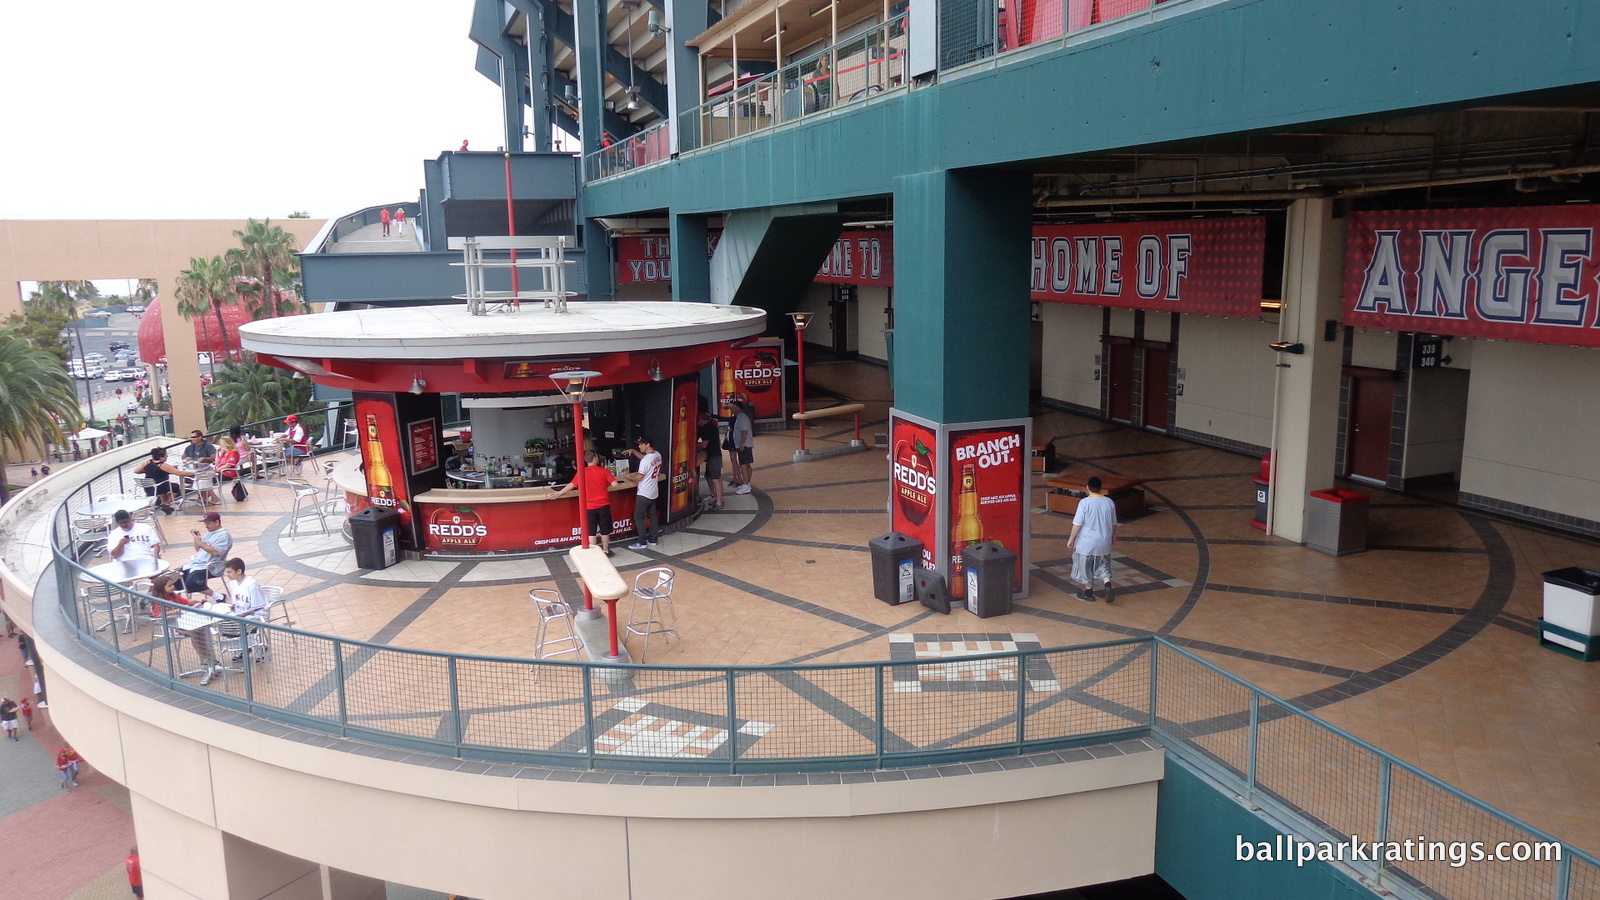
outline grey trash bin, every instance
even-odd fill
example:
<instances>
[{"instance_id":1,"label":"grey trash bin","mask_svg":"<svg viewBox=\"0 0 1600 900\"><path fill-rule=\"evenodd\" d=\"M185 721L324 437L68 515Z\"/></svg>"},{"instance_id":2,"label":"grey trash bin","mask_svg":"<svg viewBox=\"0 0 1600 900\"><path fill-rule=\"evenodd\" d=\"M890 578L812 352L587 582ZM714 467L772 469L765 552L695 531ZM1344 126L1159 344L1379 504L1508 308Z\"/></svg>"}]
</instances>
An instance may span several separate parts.
<instances>
[{"instance_id":1,"label":"grey trash bin","mask_svg":"<svg viewBox=\"0 0 1600 900\"><path fill-rule=\"evenodd\" d=\"M966 584L966 602L969 611L981 618L1007 615L1011 612L1016 554L995 542L985 542L969 546L963 550L962 555Z\"/></svg>"},{"instance_id":2,"label":"grey trash bin","mask_svg":"<svg viewBox=\"0 0 1600 900\"><path fill-rule=\"evenodd\" d=\"M1600 609L1600 572L1580 567L1570 567L1544 572L1543 617L1538 620L1540 644L1584 661L1593 661L1600 657Z\"/></svg>"},{"instance_id":3,"label":"grey trash bin","mask_svg":"<svg viewBox=\"0 0 1600 900\"><path fill-rule=\"evenodd\" d=\"M871 558L874 597L887 604L895 605L916 600L914 574L919 565L924 548L924 543L898 531L868 541Z\"/></svg>"},{"instance_id":4,"label":"grey trash bin","mask_svg":"<svg viewBox=\"0 0 1600 900\"><path fill-rule=\"evenodd\" d=\"M1341 556L1366 551L1370 498L1360 492L1337 488L1310 492L1307 511L1306 546L1331 555Z\"/></svg>"},{"instance_id":5,"label":"grey trash bin","mask_svg":"<svg viewBox=\"0 0 1600 900\"><path fill-rule=\"evenodd\" d=\"M374 570L385 569L397 563L400 514L396 510L374 507L367 507L349 517L356 561L359 568Z\"/></svg>"}]
</instances>

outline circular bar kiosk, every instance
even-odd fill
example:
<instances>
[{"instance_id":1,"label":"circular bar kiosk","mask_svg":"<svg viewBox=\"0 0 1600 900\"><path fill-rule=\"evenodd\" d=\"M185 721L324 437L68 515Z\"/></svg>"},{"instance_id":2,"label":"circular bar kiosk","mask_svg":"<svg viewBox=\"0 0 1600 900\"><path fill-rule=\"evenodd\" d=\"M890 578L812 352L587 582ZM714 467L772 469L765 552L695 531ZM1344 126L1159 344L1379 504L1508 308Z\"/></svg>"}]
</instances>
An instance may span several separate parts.
<instances>
[{"instance_id":1,"label":"circular bar kiosk","mask_svg":"<svg viewBox=\"0 0 1600 900\"><path fill-rule=\"evenodd\" d=\"M243 344L263 362L303 373L319 384L352 391L354 432L362 457L341 467L337 477L356 513L369 505L394 508L400 514L399 549L422 555L503 554L562 548L578 543L581 518L576 494L550 499L575 473L573 405L551 377L580 370L592 372L583 401L585 442L618 474L635 460L624 453L640 435L649 436L664 459L659 510L664 524L696 513L695 424L703 394L709 399L717 359L757 338L767 325L764 309L702 303L597 301L564 303L564 309L524 304L520 311L476 315L465 305L356 310L262 320L241 328ZM624 478L611 487L614 538L633 532L634 484ZM443 430L441 394L457 393L470 424L451 435Z\"/></svg>"}]
</instances>

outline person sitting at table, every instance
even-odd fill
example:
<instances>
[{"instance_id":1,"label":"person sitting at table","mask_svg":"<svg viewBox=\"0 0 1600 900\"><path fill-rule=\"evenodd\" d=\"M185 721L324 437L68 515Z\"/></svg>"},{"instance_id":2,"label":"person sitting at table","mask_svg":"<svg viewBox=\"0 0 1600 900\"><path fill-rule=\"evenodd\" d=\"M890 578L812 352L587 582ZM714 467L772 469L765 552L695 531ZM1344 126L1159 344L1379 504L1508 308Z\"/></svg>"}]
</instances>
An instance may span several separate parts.
<instances>
[{"instance_id":1,"label":"person sitting at table","mask_svg":"<svg viewBox=\"0 0 1600 900\"><path fill-rule=\"evenodd\" d=\"M152 483L146 490L147 495L156 498L157 504L166 514L173 514L173 503L176 485L171 480L172 475L184 475L183 470L168 463L166 448L158 447L150 450L150 458L132 470L136 475L150 479Z\"/></svg>"},{"instance_id":2,"label":"person sitting at table","mask_svg":"<svg viewBox=\"0 0 1600 900\"><path fill-rule=\"evenodd\" d=\"M601 465L598 454L593 449L584 453L583 484L587 525L590 535L599 535L606 557L615 556L609 545L612 529L609 486L616 480L605 466ZM571 482L550 495L550 499L558 499L570 492L578 490L578 480L576 475Z\"/></svg>"},{"instance_id":3,"label":"person sitting at table","mask_svg":"<svg viewBox=\"0 0 1600 900\"><path fill-rule=\"evenodd\" d=\"M310 444L309 435L305 426L300 424L297 416L291 414L285 418L286 431L279 440L285 446L284 455L290 462L292 468L298 472L303 462L304 458L310 455Z\"/></svg>"},{"instance_id":4,"label":"person sitting at table","mask_svg":"<svg viewBox=\"0 0 1600 900\"><path fill-rule=\"evenodd\" d=\"M229 436L225 435L219 438L219 448L216 459L216 470L223 481L230 481L238 477L241 453L234 439Z\"/></svg>"},{"instance_id":5,"label":"person sitting at table","mask_svg":"<svg viewBox=\"0 0 1600 900\"><path fill-rule=\"evenodd\" d=\"M153 528L148 524L134 522L130 513L126 509L116 511L113 517L114 526L107 539L111 558L123 562L160 559L160 541Z\"/></svg>"},{"instance_id":6,"label":"person sitting at table","mask_svg":"<svg viewBox=\"0 0 1600 900\"><path fill-rule=\"evenodd\" d=\"M193 430L189 436L189 445L184 448L182 459L197 466L215 463L218 449L205 438L204 434L198 430Z\"/></svg>"},{"instance_id":7,"label":"person sitting at table","mask_svg":"<svg viewBox=\"0 0 1600 900\"><path fill-rule=\"evenodd\" d=\"M228 560L225 567L223 589L213 595L213 601L228 604L228 612L237 617L265 621L270 604L255 577L246 574L246 563L238 557ZM240 632L238 623L224 621L220 628L223 637L238 637ZM234 659L242 658L243 650L235 651ZM256 656L257 662L261 661L264 657Z\"/></svg>"},{"instance_id":8,"label":"person sitting at table","mask_svg":"<svg viewBox=\"0 0 1600 900\"><path fill-rule=\"evenodd\" d=\"M182 568L184 588L191 594L207 594L209 578L222 576L233 541L229 532L223 528L220 512L209 511L201 519L206 531L191 530L195 552Z\"/></svg>"}]
</instances>

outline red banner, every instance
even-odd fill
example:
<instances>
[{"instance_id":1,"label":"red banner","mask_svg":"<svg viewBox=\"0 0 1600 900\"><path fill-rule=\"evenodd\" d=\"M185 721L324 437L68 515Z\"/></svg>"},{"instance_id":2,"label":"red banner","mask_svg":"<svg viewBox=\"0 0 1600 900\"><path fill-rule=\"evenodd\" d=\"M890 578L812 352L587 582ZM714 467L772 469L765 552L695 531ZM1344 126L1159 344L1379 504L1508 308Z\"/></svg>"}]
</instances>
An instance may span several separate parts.
<instances>
[{"instance_id":1,"label":"red banner","mask_svg":"<svg viewBox=\"0 0 1600 900\"><path fill-rule=\"evenodd\" d=\"M782 338L762 338L741 349L718 358L718 402L722 417L732 417L737 411L731 406L734 400L748 400L756 406L755 419L785 419L783 344Z\"/></svg>"},{"instance_id":2,"label":"red banner","mask_svg":"<svg viewBox=\"0 0 1600 900\"><path fill-rule=\"evenodd\" d=\"M669 235L628 235L618 236L613 240L617 259L617 282L623 284L671 282L671 248Z\"/></svg>"},{"instance_id":3,"label":"red banner","mask_svg":"<svg viewBox=\"0 0 1600 900\"><path fill-rule=\"evenodd\" d=\"M400 513L402 525L400 532L403 536L413 534L411 498L403 461L402 443L392 396L356 393L355 398L355 414L362 441L362 454L369 501L372 506L395 509Z\"/></svg>"},{"instance_id":4,"label":"red banner","mask_svg":"<svg viewBox=\"0 0 1600 900\"><path fill-rule=\"evenodd\" d=\"M416 506L423 525L424 550L432 551L511 551L573 545L580 543L578 499L574 496L558 500L494 503L443 503L421 502ZM610 493L614 539L632 531L633 489Z\"/></svg>"},{"instance_id":5,"label":"red banner","mask_svg":"<svg viewBox=\"0 0 1600 900\"><path fill-rule=\"evenodd\" d=\"M1536 343L1600 347L1600 304L1595 300L1600 259L1595 237L1600 225L1600 211L1590 205L1478 209L1357 212L1349 217L1343 303L1345 324L1394 330L1481 337Z\"/></svg>"},{"instance_id":6,"label":"red banner","mask_svg":"<svg viewBox=\"0 0 1600 900\"><path fill-rule=\"evenodd\" d=\"M699 406L698 379L686 378L675 384L673 390L673 405L671 417L671 443L667 460L668 484L670 493L668 507L670 515L674 518L689 506L696 493L698 468L696 464L697 451L695 430Z\"/></svg>"},{"instance_id":7,"label":"red banner","mask_svg":"<svg viewBox=\"0 0 1600 900\"><path fill-rule=\"evenodd\" d=\"M891 451L891 528L921 542L924 546L921 567L929 569L936 569L938 475L937 438L933 429L895 414L891 421L890 435Z\"/></svg>"},{"instance_id":8,"label":"red banner","mask_svg":"<svg viewBox=\"0 0 1600 900\"><path fill-rule=\"evenodd\" d=\"M1028 467L1027 428L1022 424L980 429L954 430L949 433L949 478L950 543L947 556L951 561L950 595L954 598L965 598L967 588L961 553L970 544L994 541L1018 555L1012 583L1018 590L1022 586L1023 536L1028 514Z\"/></svg>"},{"instance_id":9,"label":"red banner","mask_svg":"<svg viewBox=\"0 0 1600 900\"><path fill-rule=\"evenodd\" d=\"M893 232L886 230L843 231L815 278L815 282L881 286L893 286Z\"/></svg>"},{"instance_id":10,"label":"red banner","mask_svg":"<svg viewBox=\"0 0 1600 900\"><path fill-rule=\"evenodd\" d=\"M1031 296L1035 300L1210 315L1259 318L1265 245L1265 220L1259 216L1210 219L1036 227L1031 243Z\"/></svg>"}]
</instances>

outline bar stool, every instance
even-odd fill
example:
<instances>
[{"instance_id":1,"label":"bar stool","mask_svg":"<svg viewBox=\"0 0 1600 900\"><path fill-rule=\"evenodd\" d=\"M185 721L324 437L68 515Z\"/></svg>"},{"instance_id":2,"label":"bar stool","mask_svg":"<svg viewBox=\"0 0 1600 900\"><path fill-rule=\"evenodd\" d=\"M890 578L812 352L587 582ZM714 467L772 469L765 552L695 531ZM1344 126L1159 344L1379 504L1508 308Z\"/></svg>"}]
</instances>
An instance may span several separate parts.
<instances>
[{"instance_id":1,"label":"bar stool","mask_svg":"<svg viewBox=\"0 0 1600 900\"><path fill-rule=\"evenodd\" d=\"M534 656L537 660L569 653L581 653L583 645L576 630L574 617L570 605L554 590L533 589L529 591L529 599L534 602L538 618ZM549 630L551 624L558 621L563 623L566 630L565 636L553 637ZM541 667L535 667L535 680L539 677ZM547 652L546 647L558 648Z\"/></svg>"},{"instance_id":2,"label":"bar stool","mask_svg":"<svg viewBox=\"0 0 1600 900\"><path fill-rule=\"evenodd\" d=\"M287 536L294 537L298 535L298 525L301 517L314 515L318 518L323 534L327 533L326 517L320 498L321 490L308 482L290 477L286 479L286 484L293 490L294 500L291 512L291 523L287 531Z\"/></svg>"},{"instance_id":3,"label":"bar stool","mask_svg":"<svg viewBox=\"0 0 1600 900\"><path fill-rule=\"evenodd\" d=\"M659 566L644 570L636 576L626 628L628 634L644 637L645 641L638 658L641 663L645 661L650 635L658 633L669 635L676 641L679 637L676 627L675 609L672 602L672 595L675 573L669 566ZM641 599L647 603L644 619L639 618L637 614ZM670 627L662 616L663 608L671 622Z\"/></svg>"}]
</instances>

